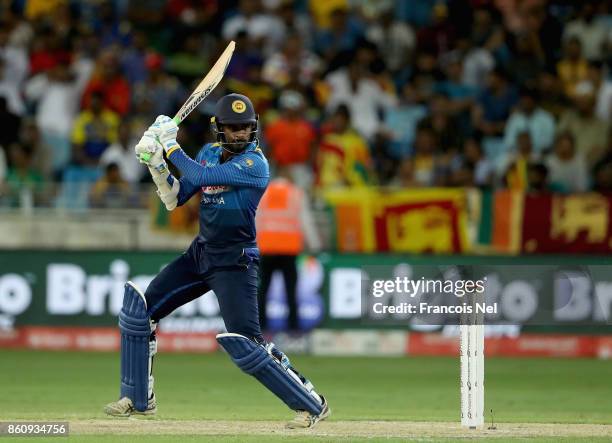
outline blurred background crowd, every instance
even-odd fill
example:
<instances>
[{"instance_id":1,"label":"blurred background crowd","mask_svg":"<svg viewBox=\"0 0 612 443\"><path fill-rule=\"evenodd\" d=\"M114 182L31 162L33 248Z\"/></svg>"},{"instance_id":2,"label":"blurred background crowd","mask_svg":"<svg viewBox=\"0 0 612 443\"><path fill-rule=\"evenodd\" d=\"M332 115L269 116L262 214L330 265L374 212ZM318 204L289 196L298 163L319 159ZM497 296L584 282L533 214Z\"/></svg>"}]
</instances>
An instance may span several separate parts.
<instances>
[{"instance_id":1,"label":"blurred background crowd","mask_svg":"<svg viewBox=\"0 0 612 443\"><path fill-rule=\"evenodd\" d=\"M145 204L140 190L150 178L133 154L134 144L158 114L173 115L231 39L238 44L224 81L181 126L179 142L193 156L210 137L209 122L216 98L233 91L250 96L260 116L260 142L275 172L281 169L309 193L340 187L383 186L397 188L432 187L472 187L507 188L537 192L612 192L612 10L610 2L555 0L117 0L0 0L0 206L41 205L72 207L135 207Z\"/></svg>"}]
</instances>

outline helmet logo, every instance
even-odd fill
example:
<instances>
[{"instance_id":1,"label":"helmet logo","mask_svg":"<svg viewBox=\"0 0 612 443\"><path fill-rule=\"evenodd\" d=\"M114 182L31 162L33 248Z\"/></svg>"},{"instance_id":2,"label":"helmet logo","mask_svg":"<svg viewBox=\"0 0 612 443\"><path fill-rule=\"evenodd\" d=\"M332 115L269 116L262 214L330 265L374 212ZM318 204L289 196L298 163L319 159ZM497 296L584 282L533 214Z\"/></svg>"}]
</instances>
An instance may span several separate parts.
<instances>
[{"instance_id":1,"label":"helmet logo","mask_svg":"<svg viewBox=\"0 0 612 443\"><path fill-rule=\"evenodd\" d=\"M246 104L241 100L236 100L234 101L233 101L231 106L233 111L236 113L242 113L246 111Z\"/></svg>"}]
</instances>

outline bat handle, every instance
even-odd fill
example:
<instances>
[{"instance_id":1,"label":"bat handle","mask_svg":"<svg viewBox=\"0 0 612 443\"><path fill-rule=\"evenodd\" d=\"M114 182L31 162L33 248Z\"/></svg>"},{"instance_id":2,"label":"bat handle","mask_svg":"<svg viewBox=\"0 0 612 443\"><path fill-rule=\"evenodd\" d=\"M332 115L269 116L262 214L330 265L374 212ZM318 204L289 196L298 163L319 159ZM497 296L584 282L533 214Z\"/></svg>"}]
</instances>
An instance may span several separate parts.
<instances>
[{"instance_id":1,"label":"bat handle","mask_svg":"<svg viewBox=\"0 0 612 443\"><path fill-rule=\"evenodd\" d=\"M141 161L146 163L147 162L151 159L152 154L147 152L140 154L140 156L139 157ZM181 120L179 116L178 115L174 117L173 116L173 120L177 126L181 123Z\"/></svg>"}]
</instances>

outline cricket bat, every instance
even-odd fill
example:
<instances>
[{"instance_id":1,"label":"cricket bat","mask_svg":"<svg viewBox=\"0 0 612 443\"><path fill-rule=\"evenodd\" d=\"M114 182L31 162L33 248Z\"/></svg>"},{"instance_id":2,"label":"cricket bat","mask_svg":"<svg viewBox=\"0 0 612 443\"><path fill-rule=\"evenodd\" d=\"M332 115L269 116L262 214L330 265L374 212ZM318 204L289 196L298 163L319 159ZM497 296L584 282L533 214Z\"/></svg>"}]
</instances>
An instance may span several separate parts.
<instances>
[{"instance_id":1,"label":"cricket bat","mask_svg":"<svg viewBox=\"0 0 612 443\"><path fill-rule=\"evenodd\" d=\"M235 42L231 41L210 70L192 93L173 118L173 121L178 125L208 96L221 81L228 66L235 48ZM142 153L139 158L144 162L150 161L151 153Z\"/></svg>"}]
</instances>

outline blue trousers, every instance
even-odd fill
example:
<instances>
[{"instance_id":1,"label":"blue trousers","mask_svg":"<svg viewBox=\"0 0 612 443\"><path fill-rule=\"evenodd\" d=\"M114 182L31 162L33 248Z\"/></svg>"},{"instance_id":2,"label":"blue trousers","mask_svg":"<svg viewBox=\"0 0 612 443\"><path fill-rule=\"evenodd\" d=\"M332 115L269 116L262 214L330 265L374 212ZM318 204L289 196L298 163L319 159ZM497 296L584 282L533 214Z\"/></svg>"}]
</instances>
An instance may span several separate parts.
<instances>
[{"instance_id":1,"label":"blue trousers","mask_svg":"<svg viewBox=\"0 0 612 443\"><path fill-rule=\"evenodd\" d=\"M213 248L196 239L191 245L188 250L164 268L149 285L145 293L149 316L156 322L163 318L179 307L199 297L210 290L214 291L217 297L221 314L228 332L241 334L258 342L263 342L259 321L257 297L258 283L259 251L254 247L235 246L224 248Z\"/></svg>"}]
</instances>

